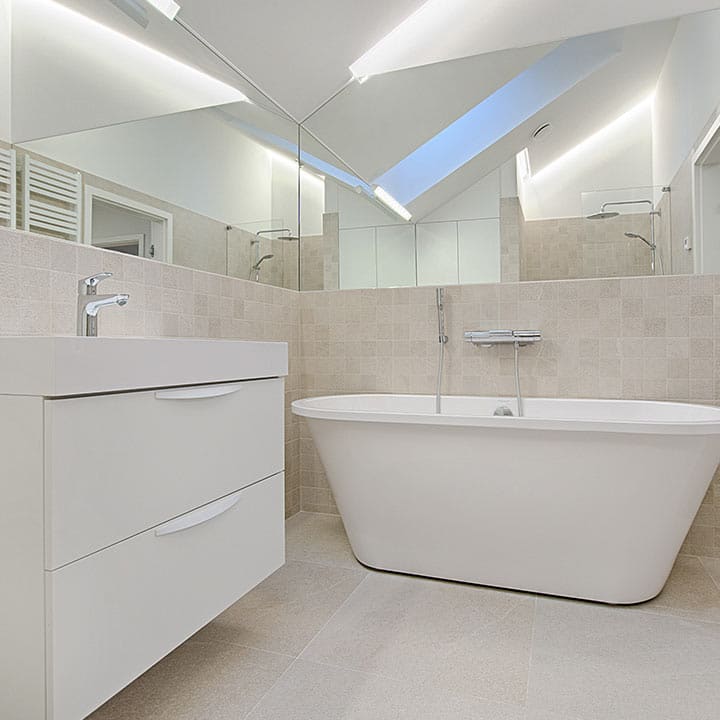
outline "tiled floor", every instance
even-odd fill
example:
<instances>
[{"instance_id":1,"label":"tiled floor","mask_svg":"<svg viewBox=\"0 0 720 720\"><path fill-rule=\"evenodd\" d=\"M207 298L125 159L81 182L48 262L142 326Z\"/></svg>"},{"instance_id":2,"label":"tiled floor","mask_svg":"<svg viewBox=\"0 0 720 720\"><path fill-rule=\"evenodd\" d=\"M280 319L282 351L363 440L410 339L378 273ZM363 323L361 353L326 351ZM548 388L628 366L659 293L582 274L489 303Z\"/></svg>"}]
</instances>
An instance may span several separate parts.
<instances>
[{"instance_id":1,"label":"tiled floor","mask_svg":"<svg viewBox=\"0 0 720 720\"><path fill-rule=\"evenodd\" d=\"M288 520L288 564L90 717L94 720L533 720L716 720L720 715L720 560L681 556L664 592L652 602L627 609L368 571L354 560L338 516L301 513Z\"/></svg>"}]
</instances>

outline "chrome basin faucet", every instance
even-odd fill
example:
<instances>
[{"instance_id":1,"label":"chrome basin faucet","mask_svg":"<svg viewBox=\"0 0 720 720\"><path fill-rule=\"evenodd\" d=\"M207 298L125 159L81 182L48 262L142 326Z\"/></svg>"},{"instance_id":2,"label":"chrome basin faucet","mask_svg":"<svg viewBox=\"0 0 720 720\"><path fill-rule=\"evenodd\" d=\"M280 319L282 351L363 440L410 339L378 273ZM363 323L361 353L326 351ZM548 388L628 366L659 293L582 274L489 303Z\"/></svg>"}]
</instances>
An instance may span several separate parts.
<instances>
[{"instance_id":1,"label":"chrome basin faucet","mask_svg":"<svg viewBox=\"0 0 720 720\"><path fill-rule=\"evenodd\" d=\"M102 272L79 281L78 288L77 317L77 335L84 337L97 337L97 315L101 308L114 305L125 306L129 300L129 294L117 294L97 295L97 286L103 280L112 276L111 272Z\"/></svg>"}]
</instances>

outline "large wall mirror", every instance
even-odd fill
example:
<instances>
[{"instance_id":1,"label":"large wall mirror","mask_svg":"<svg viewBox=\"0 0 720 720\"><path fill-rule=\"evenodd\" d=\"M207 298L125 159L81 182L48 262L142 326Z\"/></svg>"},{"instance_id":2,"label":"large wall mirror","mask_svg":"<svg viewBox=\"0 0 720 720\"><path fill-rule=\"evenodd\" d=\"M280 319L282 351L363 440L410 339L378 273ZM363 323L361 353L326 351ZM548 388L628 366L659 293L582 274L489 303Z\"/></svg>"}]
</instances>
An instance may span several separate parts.
<instances>
[{"instance_id":1,"label":"large wall mirror","mask_svg":"<svg viewBox=\"0 0 720 720\"><path fill-rule=\"evenodd\" d=\"M195 268L301 290L384 287L720 272L720 214L716 200L720 181L720 80L715 70L720 60L720 9L634 25L533 45L540 37L530 32L511 50L505 40L458 32L439 44L396 43L400 57L380 42L348 68L349 48L341 57L308 55L296 60L303 73L287 59L304 45L276 48L269 59L264 42L248 30L239 41L214 2L184 0L180 22L171 22L148 3L134 0L0 0L0 224ZM421 2L393 3L385 19L390 30ZM263 94L244 72L281 97L293 116ZM261 6L269 19L294 5ZM219 54L198 34L201 30L224 48ZM222 11L242 19L242 4ZM486 43L482 53L472 53L479 37ZM690 10L709 5L693 0ZM328 100L324 92L342 85Z\"/></svg>"},{"instance_id":2,"label":"large wall mirror","mask_svg":"<svg viewBox=\"0 0 720 720\"><path fill-rule=\"evenodd\" d=\"M141 3L107 0L1 0L2 68L12 68L0 77L0 136L4 171L0 168L0 198L1 224L124 253L288 288L298 289L298 125L183 26L171 21Z\"/></svg>"},{"instance_id":3,"label":"large wall mirror","mask_svg":"<svg viewBox=\"0 0 720 720\"><path fill-rule=\"evenodd\" d=\"M720 123L715 122L720 104L720 9L522 48L444 59L424 58L420 47L416 63L393 62L391 55L361 59L357 66L373 66L370 75L357 74L336 96L303 122L301 136L302 185L323 186L323 204L303 211L301 254L301 289L313 290L720 272L720 170Z\"/></svg>"}]
</instances>

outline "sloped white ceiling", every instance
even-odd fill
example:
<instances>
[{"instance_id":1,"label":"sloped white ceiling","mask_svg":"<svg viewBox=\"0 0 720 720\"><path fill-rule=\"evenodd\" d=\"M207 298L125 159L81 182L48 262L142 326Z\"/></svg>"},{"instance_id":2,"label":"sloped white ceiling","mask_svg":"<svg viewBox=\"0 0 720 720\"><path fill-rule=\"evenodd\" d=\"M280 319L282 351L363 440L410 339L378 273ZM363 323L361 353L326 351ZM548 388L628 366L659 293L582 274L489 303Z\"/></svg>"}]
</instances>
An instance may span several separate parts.
<instances>
[{"instance_id":1,"label":"sloped white ceiling","mask_svg":"<svg viewBox=\"0 0 720 720\"><path fill-rule=\"evenodd\" d=\"M623 34L623 51L612 62L545 109L538 123L551 122L551 130L545 139L527 142L531 166L535 174L566 152L629 110L653 92L677 25L676 21L666 21L627 28Z\"/></svg>"},{"instance_id":2,"label":"sloped white ceiling","mask_svg":"<svg viewBox=\"0 0 720 720\"><path fill-rule=\"evenodd\" d=\"M489 52L550 42L627 26L672 18L685 14L717 8L717 0L605 0L601 3L591 0L544 0L540 3L520 0L428 0L421 9L405 20L352 65L355 76L371 75Z\"/></svg>"},{"instance_id":3,"label":"sloped white ceiling","mask_svg":"<svg viewBox=\"0 0 720 720\"><path fill-rule=\"evenodd\" d=\"M306 0L181 0L180 17L296 119L306 119L306 126L353 169L363 182L372 183L475 106L559 47L558 39L629 24L633 27L618 32L623 44L598 67L524 121L517 121L494 143L412 200L411 208L417 218L430 213L528 145L532 167L538 170L631 107L653 88L675 26L673 19L644 25L641 21L720 6L720 0L609 0L601 7L584 0L545 0L541 3L522 0L445 0L428 34L403 39L403 33L431 8L440 7L435 0ZM58 0L63 5L168 57L170 64L154 73L100 44L91 45L81 35L58 32L58 25L30 9L54 0L14 0L14 138L20 140L233 101L238 89L261 107L275 107L179 26L150 11L150 27L142 29L107 0ZM356 72L382 72L363 84L351 80L350 66L372 48L390 47L396 54L382 66L354 65ZM253 109L232 112L231 122L261 124ZM553 131L541 142L530 143L531 132L542 122L551 122ZM275 133L288 148L292 145L292 130ZM211 76L216 83L196 83L192 71ZM174 74L172 62L182 63L191 73ZM315 142L317 158L330 157L323 145ZM371 53L362 60L376 62L381 55ZM409 66L407 70L386 72L388 68ZM312 118L306 115L327 102Z\"/></svg>"},{"instance_id":4,"label":"sloped white ceiling","mask_svg":"<svg viewBox=\"0 0 720 720\"><path fill-rule=\"evenodd\" d=\"M12 0L12 140L17 142L237 101L253 91L177 25L159 16L144 30L104 0L94 0L91 7L85 2L58 3L51 0Z\"/></svg>"},{"instance_id":5,"label":"sloped white ceiling","mask_svg":"<svg viewBox=\"0 0 720 720\"><path fill-rule=\"evenodd\" d=\"M318 0L181 0L180 18L190 25L245 73L299 122L350 81L350 65L359 76L503 50L525 47L716 8L719 0L607 0L599 5L595 0L480 0Z\"/></svg>"},{"instance_id":6,"label":"sloped white ceiling","mask_svg":"<svg viewBox=\"0 0 720 720\"><path fill-rule=\"evenodd\" d=\"M348 68L351 63L423 4L423 0L249 0L181 0L180 17L244 72L297 120L302 120L341 87L351 76Z\"/></svg>"},{"instance_id":7,"label":"sloped white ceiling","mask_svg":"<svg viewBox=\"0 0 720 720\"><path fill-rule=\"evenodd\" d=\"M531 48L478 56L374 77L364 84L353 83L304 124L339 154L365 178L376 178L444 128L553 49L556 45L544 45Z\"/></svg>"},{"instance_id":8,"label":"sloped white ceiling","mask_svg":"<svg viewBox=\"0 0 720 720\"><path fill-rule=\"evenodd\" d=\"M418 220L461 192L527 147L529 151L532 169L535 173L567 152L580 142L612 122L635 106L653 91L676 26L676 20L644 25L623 30L622 50L607 63L524 122L511 129L497 142L413 200L408 206ZM531 140L532 132L540 125L548 121L557 125L543 141L535 143Z\"/></svg>"}]
</instances>

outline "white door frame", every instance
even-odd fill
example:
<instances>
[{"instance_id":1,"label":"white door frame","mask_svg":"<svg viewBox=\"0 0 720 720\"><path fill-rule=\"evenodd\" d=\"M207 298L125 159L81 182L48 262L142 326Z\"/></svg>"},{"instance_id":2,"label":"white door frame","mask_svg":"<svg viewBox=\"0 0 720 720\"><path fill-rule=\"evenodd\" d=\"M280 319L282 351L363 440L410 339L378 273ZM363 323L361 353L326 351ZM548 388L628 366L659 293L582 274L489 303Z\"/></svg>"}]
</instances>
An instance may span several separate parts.
<instances>
[{"instance_id":1,"label":"white door frame","mask_svg":"<svg viewBox=\"0 0 720 720\"><path fill-rule=\"evenodd\" d=\"M92 245L92 220L93 200L97 199L116 206L139 212L152 218L150 243L163 248L164 252L162 258L154 258L166 263L171 263L173 256L173 215L160 209L90 185L86 185L84 193L84 222L82 238L83 244Z\"/></svg>"},{"instance_id":2,"label":"white door frame","mask_svg":"<svg viewBox=\"0 0 720 720\"><path fill-rule=\"evenodd\" d=\"M718 116L698 146L692 157L692 217L693 233L692 248L694 256L694 272L700 274L704 273L703 262L703 250L704 246L703 227L703 162L720 142L720 116Z\"/></svg>"},{"instance_id":3,"label":"white door frame","mask_svg":"<svg viewBox=\"0 0 720 720\"><path fill-rule=\"evenodd\" d=\"M144 254L146 242L146 235L141 233L142 234L133 234L121 236L115 236L104 238L98 238L98 242L103 244L94 246L106 249L112 249L117 246L123 246L137 243L138 247L138 256L144 257Z\"/></svg>"}]
</instances>

